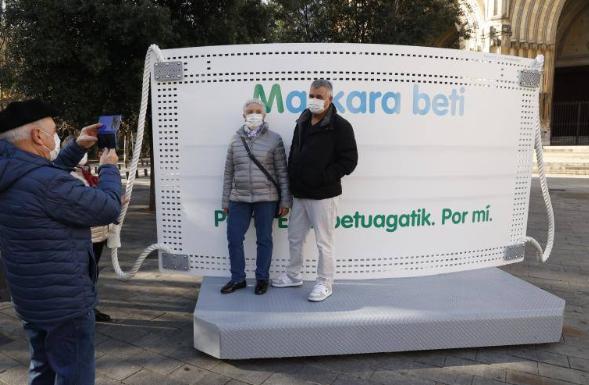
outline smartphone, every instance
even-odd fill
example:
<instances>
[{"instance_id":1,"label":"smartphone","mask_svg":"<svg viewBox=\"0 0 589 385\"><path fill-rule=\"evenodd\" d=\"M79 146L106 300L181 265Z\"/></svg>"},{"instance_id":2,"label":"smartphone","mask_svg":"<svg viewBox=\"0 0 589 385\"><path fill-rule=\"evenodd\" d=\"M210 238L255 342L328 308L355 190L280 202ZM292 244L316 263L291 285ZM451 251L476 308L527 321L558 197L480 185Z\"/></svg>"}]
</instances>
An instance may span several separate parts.
<instances>
[{"instance_id":1,"label":"smartphone","mask_svg":"<svg viewBox=\"0 0 589 385\"><path fill-rule=\"evenodd\" d=\"M122 115L103 115L99 117L99 122L102 126L98 129L98 148L103 149L105 148L110 149L117 149L117 133L120 127L122 119Z\"/></svg>"}]
</instances>

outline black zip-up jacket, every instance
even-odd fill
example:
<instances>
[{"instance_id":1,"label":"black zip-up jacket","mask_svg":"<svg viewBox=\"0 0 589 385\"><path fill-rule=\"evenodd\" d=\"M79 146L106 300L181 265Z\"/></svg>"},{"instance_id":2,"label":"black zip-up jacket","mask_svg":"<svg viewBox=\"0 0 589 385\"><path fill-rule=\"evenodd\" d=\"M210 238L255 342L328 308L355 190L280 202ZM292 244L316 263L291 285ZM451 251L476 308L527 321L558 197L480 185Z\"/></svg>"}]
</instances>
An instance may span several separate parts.
<instances>
[{"instance_id":1,"label":"black zip-up jacket","mask_svg":"<svg viewBox=\"0 0 589 385\"><path fill-rule=\"evenodd\" d=\"M327 114L317 125L311 125L311 114L308 109L303 112L297 121L288 160L288 169L290 188L294 197L308 199L325 199L334 197L342 194L341 177L351 174L357 165L358 155L353 129L350 123L338 114L336 108L331 105Z\"/></svg>"}]
</instances>

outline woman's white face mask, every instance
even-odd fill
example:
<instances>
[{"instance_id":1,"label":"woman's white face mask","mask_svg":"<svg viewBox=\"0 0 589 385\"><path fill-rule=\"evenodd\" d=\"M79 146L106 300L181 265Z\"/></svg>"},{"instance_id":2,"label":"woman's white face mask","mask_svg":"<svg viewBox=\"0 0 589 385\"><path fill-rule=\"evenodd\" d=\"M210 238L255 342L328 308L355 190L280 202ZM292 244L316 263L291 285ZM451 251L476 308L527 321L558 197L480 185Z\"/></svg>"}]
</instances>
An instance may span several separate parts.
<instances>
[{"instance_id":1,"label":"woman's white face mask","mask_svg":"<svg viewBox=\"0 0 589 385\"><path fill-rule=\"evenodd\" d=\"M259 128L262 124L264 120L263 114L253 113L249 114L247 114L245 118L245 123L248 128L252 130Z\"/></svg>"}]
</instances>

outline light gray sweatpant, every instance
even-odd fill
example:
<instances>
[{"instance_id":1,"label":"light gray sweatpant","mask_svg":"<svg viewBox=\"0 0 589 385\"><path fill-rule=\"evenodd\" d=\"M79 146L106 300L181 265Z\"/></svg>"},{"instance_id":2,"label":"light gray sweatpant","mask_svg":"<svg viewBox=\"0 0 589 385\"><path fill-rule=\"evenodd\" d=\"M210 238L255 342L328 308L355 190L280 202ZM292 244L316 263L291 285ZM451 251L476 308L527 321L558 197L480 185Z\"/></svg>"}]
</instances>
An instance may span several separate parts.
<instances>
[{"instance_id":1,"label":"light gray sweatpant","mask_svg":"<svg viewBox=\"0 0 589 385\"><path fill-rule=\"evenodd\" d=\"M318 252L319 254L317 268L317 279L332 283L334 278L336 265L335 258L335 246L334 241L339 197L335 197L321 200L305 199L294 198L292 209L289 219L288 228L288 235L290 251L290 260L287 269L287 274L292 277L298 277L303 268L304 258L302 254L303 244L306 237L312 226L314 230Z\"/></svg>"}]
</instances>

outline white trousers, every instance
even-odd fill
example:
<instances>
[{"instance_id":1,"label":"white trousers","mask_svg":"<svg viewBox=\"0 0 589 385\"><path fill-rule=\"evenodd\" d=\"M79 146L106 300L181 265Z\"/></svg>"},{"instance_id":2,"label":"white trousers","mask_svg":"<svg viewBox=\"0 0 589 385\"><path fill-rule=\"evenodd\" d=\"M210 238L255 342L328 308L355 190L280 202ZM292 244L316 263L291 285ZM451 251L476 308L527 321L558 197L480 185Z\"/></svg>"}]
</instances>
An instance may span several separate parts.
<instances>
[{"instance_id":1,"label":"white trousers","mask_svg":"<svg viewBox=\"0 0 589 385\"><path fill-rule=\"evenodd\" d=\"M334 278L336 265L335 258L335 229L339 197L320 200L294 198L292 209L289 219L288 228L288 235L290 250L290 260L287 269L287 274L292 277L298 277L303 269L304 259L302 252L304 241L312 226L314 230L318 252L317 275L317 279L332 283Z\"/></svg>"}]
</instances>

